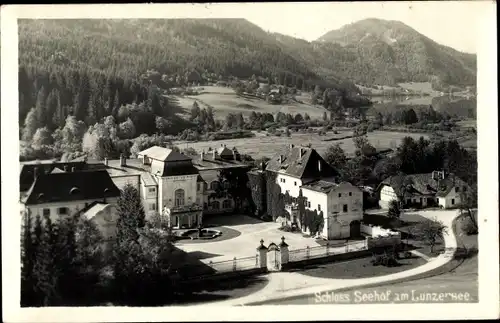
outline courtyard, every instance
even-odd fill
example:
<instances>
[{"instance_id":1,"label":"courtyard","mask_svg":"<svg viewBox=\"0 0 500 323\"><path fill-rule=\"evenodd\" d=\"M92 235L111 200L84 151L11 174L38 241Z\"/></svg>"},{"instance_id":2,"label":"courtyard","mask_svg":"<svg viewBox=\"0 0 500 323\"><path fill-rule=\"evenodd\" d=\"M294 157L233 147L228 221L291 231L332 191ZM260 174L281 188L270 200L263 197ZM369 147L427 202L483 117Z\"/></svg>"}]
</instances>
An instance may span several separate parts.
<instances>
[{"instance_id":1,"label":"courtyard","mask_svg":"<svg viewBox=\"0 0 500 323\"><path fill-rule=\"evenodd\" d=\"M272 242L279 244L283 235L290 249L296 249L319 246L320 244L312 237L308 238L299 233L286 232L279 230L281 224L273 222L265 222L258 219L243 215L236 214L234 215L223 215L207 217L204 221L204 225L223 232L220 240L180 240L175 244L181 249L190 253L197 253L203 256L202 262L214 261L213 262L229 260L236 258L244 258L256 255L256 249L260 244L260 240L264 239L264 245L267 246ZM232 239L224 239L224 233L231 232ZM239 235L232 232L239 231Z\"/></svg>"},{"instance_id":2,"label":"courtyard","mask_svg":"<svg viewBox=\"0 0 500 323\"><path fill-rule=\"evenodd\" d=\"M311 248L325 245L325 241L317 240L313 237L309 237L297 232L285 232L280 230L280 223L270 222L265 222L258 219L243 215L236 214L234 215L221 215L208 217L204 219L204 225L213 229L219 230L223 233L219 238L212 240L181 240L176 243L177 247L187 252L198 256L201 261L205 263L231 260L236 257L238 259L251 257L256 255L256 249L260 244L260 239L264 240L264 245L268 247L270 243L280 244L282 236L289 246L289 250L303 249L307 247ZM335 248L339 248L339 252L344 252L345 239L340 241L331 241L332 251L335 252ZM361 248L365 243L364 239L357 239L353 244L352 248ZM224 233L230 235L230 238L224 237Z\"/></svg>"}]
</instances>

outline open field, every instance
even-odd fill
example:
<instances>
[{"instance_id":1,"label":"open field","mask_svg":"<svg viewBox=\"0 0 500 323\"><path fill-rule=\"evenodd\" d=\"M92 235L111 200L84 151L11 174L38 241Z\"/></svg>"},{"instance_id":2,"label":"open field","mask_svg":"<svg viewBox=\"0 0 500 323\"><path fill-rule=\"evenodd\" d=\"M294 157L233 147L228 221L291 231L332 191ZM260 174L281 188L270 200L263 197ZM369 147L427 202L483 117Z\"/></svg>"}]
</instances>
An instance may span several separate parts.
<instances>
[{"instance_id":1,"label":"open field","mask_svg":"<svg viewBox=\"0 0 500 323\"><path fill-rule=\"evenodd\" d=\"M296 102L276 105L271 104L261 99L253 99L238 97L231 88L211 86L206 86L201 90L201 94L193 96L172 96L178 100L179 107L185 112L182 114L188 114L194 102L197 101L201 108L206 108L211 105L214 109L216 119L224 119L227 114L241 112L246 118L250 115L252 111L264 113L269 113L276 114L277 112L290 113L293 115L299 113L303 114L308 113L312 119L321 119L325 110L322 106L314 106L309 104ZM296 99L306 102L310 102L307 95L301 95Z\"/></svg>"},{"instance_id":2,"label":"open field","mask_svg":"<svg viewBox=\"0 0 500 323\"><path fill-rule=\"evenodd\" d=\"M276 154L285 150L289 144L302 145L310 144L322 155L330 145L339 143L348 156L354 154L355 150L354 144L352 139L345 139L334 141L322 141L332 135L320 136L316 133L298 133L292 132L291 137L282 136L278 137L272 135L266 136L258 136L251 138L231 139L206 142L187 142L177 141L172 143L182 149L189 147L193 148L199 152L203 150L207 151L210 148L215 148L224 144L231 148L236 147L240 153L250 155L255 159L265 157L271 157ZM428 134L376 131L367 134L368 139L373 146L379 149L390 148L396 148L401 142L403 138L408 136L417 139L423 136L428 139Z\"/></svg>"},{"instance_id":3,"label":"open field","mask_svg":"<svg viewBox=\"0 0 500 323\"><path fill-rule=\"evenodd\" d=\"M400 83L398 84L401 88L406 89L410 91L416 92L427 93L434 96L440 95L440 92L433 90L430 82L410 82L408 83Z\"/></svg>"}]
</instances>

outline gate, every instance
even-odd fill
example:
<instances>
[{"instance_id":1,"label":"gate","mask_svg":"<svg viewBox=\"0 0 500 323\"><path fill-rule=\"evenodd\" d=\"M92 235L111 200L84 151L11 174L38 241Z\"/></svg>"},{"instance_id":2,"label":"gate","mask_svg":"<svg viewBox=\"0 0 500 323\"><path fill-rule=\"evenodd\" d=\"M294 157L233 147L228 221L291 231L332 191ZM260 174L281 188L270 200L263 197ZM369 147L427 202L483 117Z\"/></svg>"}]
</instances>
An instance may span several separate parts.
<instances>
[{"instance_id":1,"label":"gate","mask_svg":"<svg viewBox=\"0 0 500 323\"><path fill-rule=\"evenodd\" d=\"M281 253L279 248L276 244L272 242L269 246L268 248L267 259L267 266L269 271L279 271L281 267L281 263L280 259L281 257Z\"/></svg>"},{"instance_id":2,"label":"gate","mask_svg":"<svg viewBox=\"0 0 500 323\"><path fill-rule=\"evenodd\" d=\"M355 220L350 223L350 237L358 237L361 235L360 232L360 221L356 220Z\"/></svg>"}]
</instances>

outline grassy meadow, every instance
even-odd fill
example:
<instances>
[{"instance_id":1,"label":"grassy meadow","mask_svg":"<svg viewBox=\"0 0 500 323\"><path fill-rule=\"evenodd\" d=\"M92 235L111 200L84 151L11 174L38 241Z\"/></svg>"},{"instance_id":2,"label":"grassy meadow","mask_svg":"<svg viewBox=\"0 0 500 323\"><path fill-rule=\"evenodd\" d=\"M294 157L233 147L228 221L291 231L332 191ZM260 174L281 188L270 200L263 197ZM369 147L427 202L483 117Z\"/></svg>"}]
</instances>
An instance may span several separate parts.
<instances>
[{"instance_id":1,"label":"grassy meadow","mask_svg":"<svg viewBox=\"0 0 500 323\"><path fill-rule=\"evenodd\" d=\"M244 117L248 117L252 111L263 113L270 113L275 114L278 112L289 113L293 115L299 113L303 114L308 113L312 119L319 118L320 120L326 110L321 106L315 106L310 104L310 96L307 94L302 94L296 97L296 99L305 103L294 102L277 105L271 104L261 99L254 99L238 97L234 91L230 88L214 86L205 86L200 88L200 94L192 96L175 96L178 102L178 105L181 110L180 114L184 115L188 115L194 102L197 101L200 108L206 108L211 105L214 109L216 119L224 119L227 114L232 113L242 113Z\"/></svg>"},{"instance_id":2,"label":"grassy meadow","mask_svg":"<svg viewBox=\"0 0 500 323\"><path fill-rule=\"evenodd\" d=\"M177 141L173 143L182 149L190 147L199 152L203 150L207 151L210 148L217 148L224 144L230 148L236 147L240 153L250 155L255 159L265 157L271 157L276 154L285 150L289 144L300 145L305 145L309 144L321 154L324 154L329 146L339 143L348 156L354 154L355 150L354 144L352 138L332 141L325 141L325 139L332 138L334 134L330 133L326 135L320 136L316 133L308 133L292 132L291 137L269 135L268 137L265 132L257 133L255 137L251 138L230 139L215 141L193 142ZM409 136L417 139L423 136L429 138L426 134L376 131L367 134L368 139L372 145L379 149L388 148L396 148L404 137ZM352 132L345 131L335 135L340 136L348 135Z\"/></svg>"}]
</instances>

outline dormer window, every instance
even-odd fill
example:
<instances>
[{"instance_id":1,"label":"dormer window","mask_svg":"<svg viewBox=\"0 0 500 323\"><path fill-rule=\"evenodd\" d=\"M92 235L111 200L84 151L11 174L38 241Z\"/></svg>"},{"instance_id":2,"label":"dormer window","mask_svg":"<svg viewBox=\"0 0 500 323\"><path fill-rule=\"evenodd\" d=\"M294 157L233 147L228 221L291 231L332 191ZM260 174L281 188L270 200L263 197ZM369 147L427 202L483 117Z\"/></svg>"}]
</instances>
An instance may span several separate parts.
<instances>
[{"instance_id":1,"label":"dormer window","mask_svg":"<svg viewBox=\"0 0 500 323\"><path fill-rule=\"evenodd\" d=\"M80 192L79 188L75 187L73 187L72 189L71 187L70 193L71 195L80 193Z\"/></svg>"}]
</instances>

